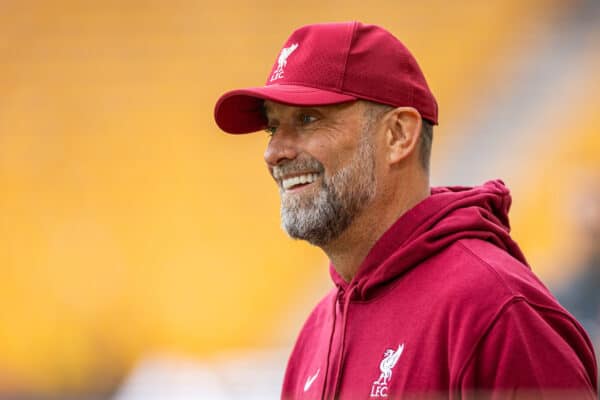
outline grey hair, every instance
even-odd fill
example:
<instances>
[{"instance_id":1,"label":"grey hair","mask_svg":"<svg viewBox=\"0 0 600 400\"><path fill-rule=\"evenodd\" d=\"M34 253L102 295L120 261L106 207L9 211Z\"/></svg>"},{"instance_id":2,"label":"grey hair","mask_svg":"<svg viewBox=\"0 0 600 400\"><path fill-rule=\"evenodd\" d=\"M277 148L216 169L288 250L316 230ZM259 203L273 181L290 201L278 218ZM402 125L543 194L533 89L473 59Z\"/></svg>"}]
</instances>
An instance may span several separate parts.
<instances>
[{"instance_id":1,"label":"grey hair","mask_svg":"<svg viewBox=\"0 0 600 400\"><path fill-rule=\"evenodd\" d=\"M419 157L422 168L429 174L430 169L430 162L433 137L433 122L422 118L422 125L419 137ZM377 103L368 101L364 101L367 105L364 111L365 123L371 125L375 123L386 113L394 109L395 107L385 104Z\"/></svg>"}]
</instances>

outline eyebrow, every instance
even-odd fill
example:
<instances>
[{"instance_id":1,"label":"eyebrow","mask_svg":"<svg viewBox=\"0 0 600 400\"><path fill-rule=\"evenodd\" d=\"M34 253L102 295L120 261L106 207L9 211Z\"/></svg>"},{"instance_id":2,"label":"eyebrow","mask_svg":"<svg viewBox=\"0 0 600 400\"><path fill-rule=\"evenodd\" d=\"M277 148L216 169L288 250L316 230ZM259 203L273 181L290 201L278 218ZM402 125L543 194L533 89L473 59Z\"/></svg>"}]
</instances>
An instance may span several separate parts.
<instances>
[{"instance_id":1,"label":"eyebrow","mask_svg":"<svg viewBox=\"0 0 600 400\"><path fill-rule=\"evenodd\" d=\"M295 113L301 112L302 110L311 111L317 112L324 116L330 114L325 110L329 109L330 111L339 112L355 103L355 101L346 102L337 104L327 105L303 106L295 106L296 108ZM269 113L273 111L268 106L266 101L263 101L260 105L260 112L266 123L275 123L279 122L277 118L273 116L269 117Z\"/></svg>"},{"instance_id":2,"label":"eyebrow","mask_svg":"<svg viewBox=\"0 0 600 400\"><path fill-rule=\"evenodd\" d=\"M262 116L266 118L267 117L267 113L268 111L265 102L263 101L260 106L260 112Z\"/></svg>"},{"instance_id":3,"label":"eyebrow","mask_svg":"<svg viewBox=\"0 0 600 400\"><path fill-rule=\"evenodd\" d=\"M261 115L262 115L265 121L266 122L268 123L270 119L269 116L269 109L264 101L263 101L260 108Z\"/></svg>"},{"instance_id":4,"label":"eyebrow","mask_svg":"<svg viewBox=\"0 0 600 400\"><path fill-rule=\"evenodd\" d=\"M261 106L261 112L264 119L267 123L270 123L277 120L278 119L273 116L269 116L269 113L273 114L272 113L272 109L270 109L267 105L265 101L264 100Z\"/></svg>"}]
</instances>

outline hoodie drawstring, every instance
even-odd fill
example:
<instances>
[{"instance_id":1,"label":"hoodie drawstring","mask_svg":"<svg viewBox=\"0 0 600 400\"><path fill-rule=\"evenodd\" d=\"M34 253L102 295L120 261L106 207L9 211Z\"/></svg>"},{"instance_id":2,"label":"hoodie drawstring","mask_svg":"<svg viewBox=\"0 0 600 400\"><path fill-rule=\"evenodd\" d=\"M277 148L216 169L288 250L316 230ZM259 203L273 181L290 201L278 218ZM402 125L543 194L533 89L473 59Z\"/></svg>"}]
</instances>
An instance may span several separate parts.
<instances>
[{"instance_id":1,"label":"hoodie drawstring","mask_svg":"<svg viewBox=\"0 0 600 400\"><path fill-rule=\"evenodd\" d=\"M333 395L333 399L336 399L337 397L342 375L342 370L344 359L347 322L348 318L347 319L348 310L351 299L356 287L352 287L347 293L342 310L342 331L340 347L340 351L339 362L337 366L337 374L335 378L334 384Z\"/></svg>"},{"instance_id":2,"label":"hoodie drawstring","mask_svg":"<svg viewBox=\"0 0 600 400\"><path fill-rule=\"evenodd\" d=\"M343 291L343 289L339 288L338 293L334 298L333 311L333 322L330 336L329 340L328 351L326 362L325 375L325 380L322 391L321 399L325 399L326 390L327 386L327 379L328 373L330 366L330 360L332 351L333 343L333 339L335 334L335 330L337 319L337 305L340 295Z\"/></svg>"}]
</instances>

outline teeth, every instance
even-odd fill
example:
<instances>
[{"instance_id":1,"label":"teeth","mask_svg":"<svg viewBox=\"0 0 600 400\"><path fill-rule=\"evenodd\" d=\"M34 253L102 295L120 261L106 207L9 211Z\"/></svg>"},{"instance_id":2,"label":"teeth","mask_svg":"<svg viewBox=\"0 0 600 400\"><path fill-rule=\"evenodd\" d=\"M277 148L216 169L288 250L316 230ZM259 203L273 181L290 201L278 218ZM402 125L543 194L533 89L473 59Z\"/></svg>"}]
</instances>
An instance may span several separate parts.
<instances>
[{"instance_id":1,"label":"teeth","mask_svg":"<svg viewBox=\"0 0 600 400\"><path fill-rule=\"evenodd\" d=\"M317 178L318 174L314 173L316 174L307 174L293 177L289 178L283 179L282 184L283 190L287 190L297 185L301 184L305 184L314 182Z\"/></svg>"}]
</instances>

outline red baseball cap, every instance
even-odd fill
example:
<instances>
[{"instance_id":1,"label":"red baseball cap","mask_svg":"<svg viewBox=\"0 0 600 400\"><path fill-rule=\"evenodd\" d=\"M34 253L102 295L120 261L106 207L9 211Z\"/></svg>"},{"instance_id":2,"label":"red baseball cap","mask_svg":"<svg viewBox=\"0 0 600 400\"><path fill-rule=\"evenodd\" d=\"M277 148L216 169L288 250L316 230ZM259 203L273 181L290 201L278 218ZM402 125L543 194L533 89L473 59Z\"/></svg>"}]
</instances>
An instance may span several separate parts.
<instances>
[{"instance_id":1,"label":"red baseball cap","mask_svg":"<svg viewBox=\"0 0 600 400\"><path fill-rule=\"evenodd\" d=\"M268 124L262 110L264 99L296 106L315 106L341 103L362 99L397 107L410 106L418 110L423 118L438 124L438 109L436 101L427 84L424 76L415 59L406 47L389 32L375 25L368 25L357 22L306 25L294 31L285 43L267 79L265 86L248 88L229 91L220 97L215 106L214 115L216 122L221 129L229 133L248 133L265 129Z\"/></svg>"}]
</instances>

